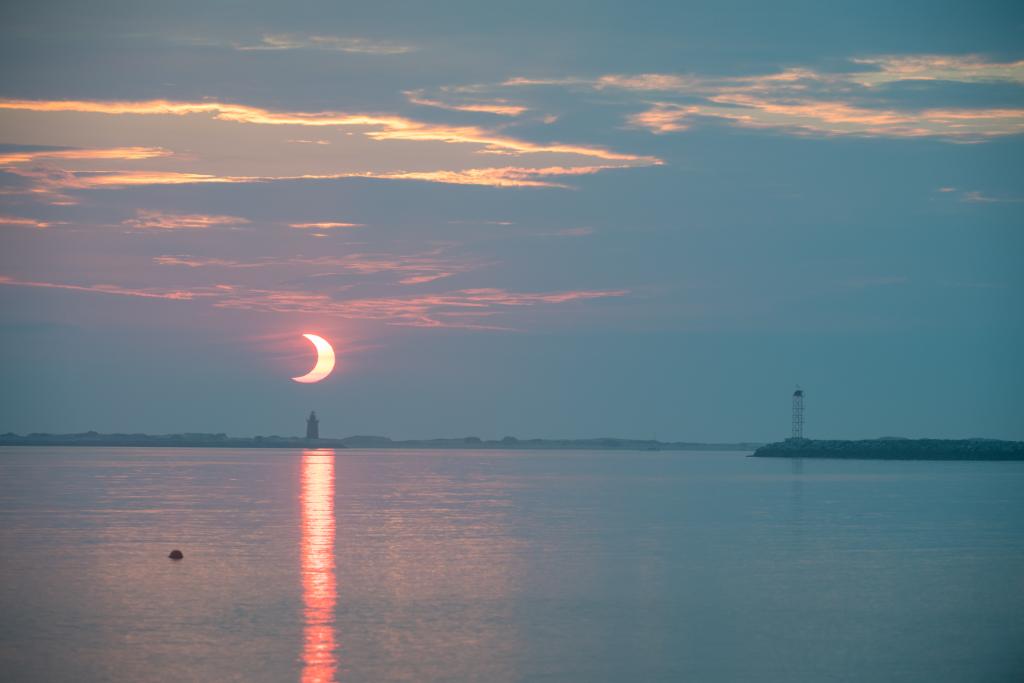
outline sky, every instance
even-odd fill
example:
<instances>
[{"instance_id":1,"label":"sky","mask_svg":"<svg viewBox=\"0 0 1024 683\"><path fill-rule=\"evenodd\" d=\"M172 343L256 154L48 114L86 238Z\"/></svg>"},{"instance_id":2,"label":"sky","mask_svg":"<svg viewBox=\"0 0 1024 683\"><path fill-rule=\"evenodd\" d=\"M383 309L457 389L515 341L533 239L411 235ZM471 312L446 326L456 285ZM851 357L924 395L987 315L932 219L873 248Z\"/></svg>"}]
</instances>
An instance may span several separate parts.
<instances>
[{"instance_id":1,"label":"sky","mask_svg":"<svg viewBox=\"0 0 1024 683\"><path fill-rule=\"evenodd\" d=\"M136 2L5 2L0 11L0 432L226 432L233 435L302 435L305 415L316 409L322 436L646 438L698 441L771 441L788 436L791 392L805 389L806 435L813 438L927 437L1024 439L1024 5L1007 2L515 2ZM294 383L315 362L306 331L330 339L339 357L336 371L319 384Z\"/></svg>"}]
</instances>

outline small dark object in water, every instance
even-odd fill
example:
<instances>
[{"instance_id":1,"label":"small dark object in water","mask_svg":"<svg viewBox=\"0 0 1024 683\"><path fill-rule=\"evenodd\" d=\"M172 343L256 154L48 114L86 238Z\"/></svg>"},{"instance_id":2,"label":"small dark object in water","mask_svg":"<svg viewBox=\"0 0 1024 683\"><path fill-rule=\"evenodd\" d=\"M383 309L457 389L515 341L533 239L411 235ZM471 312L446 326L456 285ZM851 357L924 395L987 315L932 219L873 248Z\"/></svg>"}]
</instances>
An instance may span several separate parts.
<instances>
[{"instance_id":1,"label":"small dark object in water","mask_svg":"<svg viewBox=\"0 0 1024 683\"><path fill-rule=\"evenodd\" d=\"M176 550L172 550L168 557L171 559L178 560L183 559L183 554L180 550L174 549Z\"/></svg>"}]
</instances>

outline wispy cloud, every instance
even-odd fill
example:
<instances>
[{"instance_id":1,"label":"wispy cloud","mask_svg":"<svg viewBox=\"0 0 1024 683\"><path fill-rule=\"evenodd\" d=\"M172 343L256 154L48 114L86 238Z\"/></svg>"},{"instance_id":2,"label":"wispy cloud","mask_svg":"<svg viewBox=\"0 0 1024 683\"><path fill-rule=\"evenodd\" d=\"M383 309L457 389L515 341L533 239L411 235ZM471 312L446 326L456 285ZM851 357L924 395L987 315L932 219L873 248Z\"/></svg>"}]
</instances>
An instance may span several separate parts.
<instances>
[{"instance_id":1,"label":"wispy cloud","mask_svg":"<svg viewBox=\"0 0 1024 683\"><path fill-rule=\"evenodd\" d=\"M391 273L398 275L397 284L407 285L424 284L474 270L482 264L473 261L457 260L445 256L440 248L426 253L402 255L370 253L356 253L339 256L301 257L267 257L249 261L217 258L207 258L188 255L167 255L155 257L153 261L159 265L195 268L219 268L234 269L299 267L303 268L328 269L364 276ZM325 274L337 275L333 272Z\"/></svg>"},{"instance_id":2,"label":"wispy cloud","mask_svg":"<svg viewBox=\"0 0 1024 683\"><path fill-rule=\"evenodd\" d=\"M354 228L365 227L365 224L346 222L309 222L307 223L290 223L289 226L293 228L304 229L325 230L343 228Z\"/></svg>"},{"instance_id":3,"label":"wispy cloud","mask_svg":"<svg viewBox=\"0 0 1024 683\"><path fill-rule=\"evenodd\" d=\"M265 34L257 43L233 43L234 49L242 51L269 51L314 50L376 55L398 55L414 51L416 47L389 41L382 41L358 37L319 35L282 34Z\"/></svg>"},{"instance_id":4,"label":"wispy cloud","mask_svg":"<svg viewBox=\"0 0 1024 683\"><path fill-rule=\"evenodd\" d=\"M502 289L466 289L446 293L401 297L390 297L335 300L327 294L291 291L261 290L248 290L229 295L213 304L217 307L280 313L313 313L344 318L379 321L395 325L421 327L487 329L508 329L500 325L477 322L480 318L490 318L503 310L547 304L558 304L604 298L625 296L628 292L624 290L585 290L539 293L510 292Z\"/></svg>"},{"instance_id":5,"label":"wispy cloud","mask_svg":"<svg viewBox=\"0 0 1024 683\"><path fill-rule=\"evenodd\" d=\"M79 148L6 152L0 159L0 168L26 180L22 194L55 204L76 203L71 190L114 189L138 186L378 178L499 187L566 187L550 177L590 174L608 169L662 164L656 156L617 152L602 146L529 140L479 126L451 125L419 121L399 115L369 113L277 111L237 104L177 101L20 100L0 99L0 112L31 112L39 117L19 117L30 122L45 142L48 130L61 130L60 141L92 142L96 115L126 118L122 127L127 137L174 141L193 140L194 146L176 153L161 145L94 148L82 143ZM275 127L322 128L340 151L332 152L318 144L282 145L307 137L280 136ZM347 143L347 128L372 141L387 142L376 156L364 141ZM244 136L246 146L226 154L222 139ZM524 157L523 164L489 164L483 159L508 157ZM238 131L235 126L268 127L254 131ZM139 117L159 119L154 124ZM438 166L428 165L433 157Z\"/></svg>"},{"instance_id":6,"label":"wispy cloud","mask_svg":"<svg viewBox=\"0 0 1024 683\"><path fill-rule=\"evenodd\" d=\"M23 151L0 153L0 165L9 165L30 163L42 160L60 159L65 160L134 160L149 159L170 156L171 152L167 149L148 147L137 147L125 147L90 149L68 149Z\"/></svg>"},{"instance_id":7,"label":"wispy cloud","mask_svg":"<svg viewBox=\"0 0 1024 683\"><path fill-rule=\"evenodd\" d=\"M0 215L0 226L28 227L40 229L51 227L55 223L46 221L42 221L34 219L12 216Z\"/></svg>"},{"instance_id":8,"label":"wispy cloud","mask_svg":"<svg viewBox=\"0 0 1024 683\"><path fill-rule=\"evenodd\" d=\"M654 133L659 134L674 132L685 130L689 127L688 118L701 112L699 107L678 105L670 103L657 103L648 110L630 115L626 120L631 126L646 129Z\"/></svg>"},{"instance_id":9,"label":"wispy cloud","mask_svg":"<svg viewBox=\"0 0 1024 683\"><path fill-rule=\"evenodd\" d=\"M868 87L905 80L947 81L968 83L991 82L1008 82L1024 84L1024 60L1009 62L992 62L979 55L887 55L850 60L855 63L875 67L876 71L862 71L850 75L849 79Z\"/></svg>"},{"instance_id":10,"label":"wispy cloud","mask_svg":"<svg viewBox=\"0 0 1024 683\"><path fill-rule=\"evenodd\" d=\"M660 163L655 157L614 152L603 147L557 143L538 143L506 136L475 126L452 126L422 122L396 115L353 113L329 111L318 112L274 111L245 105L213 102L190 102L159 100L137 101L30 100L0 99L0 109L46 112L71 112L116 115L182 115L207 114L218 120L260 125L280 125L326 127L360 126L371 128L364 134L375 140L425 141L481 145L487 152L509 154L546 153L561 153L621 162Z\"/></svg>"},{"instance_id":11,"label":"wispy cloud","mask_svg":"<svg viewBox=\"0 0 1024 683\"><path fill-rule=\"evenodd\" d=\"M213 291L197 291L170 289L144 288L128 288L116 285L106 284L81 285L40 281L22 280L6 276L0 275L0 285L66 290L93 293L154 299L162 299L186 301L215 295Z\"/></svg>"},{"instance_id":12,"label":"wispy cloud","mask_svg":"<svg viewBox=\"0 0 1024 683\"><path fill-rule=\"evenodd\" d=\"M563 237L585 237L594 234L594 229L588 226L582 226L576 227L562 229L549 234L550 236Z\"/></svg>"},{"instance_id":13,"label":"wispy cloud","mask_svg":"<svg viewBox=\"0 0 1024 683\"><path fill-rule=\"evenodd\" d=\"M936 191L942 194L951 195L961 202L976 204L1009 203L1019 203L1024 202L1024 198L993 195L979 190L961 190L955 187L940 187Z\"/></svg>"},{"instance_id":14,"label":"wispy cloud","mask_svg":"<svg viewBox=\"0 0 1024 683\"><path fill-rule=\"evenodd\" d=\"M53 289L120 296L186 301L202 299L215 307L278 314L312 313L322 317L375 321L393 325L417 327L481 329L509 329L499 324L484 322L507 310L626 296L627 290L576 290L552 292L519 292L490 288L457 290L445 293L392 297L338 299L326 293L294 290L257 289L223 284L190 290L176 289L136 288L105 284L84 285L54 282L22 280L0 275L0 285Z\"/></svg>"},{"instance_id":15,"label":"wispy cloud","mask_svg":"<svg viewBox=\"0 0 1024 683\"><path fill-rule=\"evenodd\" d=\"M198 214L181 214L147 210L137 210L135 218L123 221L122 224L139 229L203 229L221 226L234 226L247 224L251 221L241 217L226 215Z\"/></svg>"},{"instance_id":16,"label":"wispy cloud","mask_svg":"<svg viewBox=\"0 0 1024 683\"><path fill-rule=\"evenodd\" d=\"M962 194L961 201L972 203L1019 203L1024 202L1024 198L1014 197L1003 197L986 194L980 191L967 191Z\"/></svg>"},{"instance_id":17,"label":"wispy cloud","mask_svg":"<svg viewBox=\"0 0 1024 683\"><path fill-rule=\"evenodd\" d=\"M500 167L469 169L458 171L432 171L398 172L375 174L371 177L394 179L418 180L451 184L472 185L482 185L496 187L534 187L567 188L571 186L549 179L555 177L588 175L619 167L611 165L596 165L592 166L528 168L516 167Z\"/></svg>"},{"instance_id":18,"label":"wispy cloud","mask_svg":"<svg viewBox=\"0 0 1024 683\"><path fill-rule=\"evenodd\" d=\"M531 187L570 188L567 184L549 179L556 177L589 175L610 169L623 168L616 165L606 164L590 166L530 168L518 167L493 167L456 170L361 172L275 176L222 176L192 173L131 171L123 172L74 172L61 170L31 171L17 170L11 171L35 182L32 193L74 201L59 192L63 190L107 188L120 188L149 185L222 184L257 183L308 180L335 180L355 178L422 181L449 184L500 187ZM315 224L302 224L316 230Z\"/></svg>"},{"instance_id":19,"label":"wispy cloud","mask_svg":"<svg viewBox=\"0 0 1024 683\"><path fill-rule=\"evenodd\" d=\"M197 257L187 255L165 255L154 257L152 261L159 265L174 266L182 266L192 268L220 267L227 268L261 268L272 264L262 261L255 261L245 262L228 259Z\"/></svg>"},{"instance_id":20,"label":"wispy cloud","mask_svg":"<svg viewBox=\"0 0 1024 683\"><path fill-rule=\"evenodd\" d=\"M723 119L742 127L783 129L820 135L851 135L902 138L931 137L976 140L1024 133L1024 109L925 109L915 111L861 107L838 101L824 101L809 99L770 99L747 94L734 93L712 96L708 105L679 105L668 102L656 102L650 109L630 116L627 122L636 127L645 128L657 134L685 130L696 116Z\"/></svg>"},{"instance_id":21,"label":"wispy cloud","mask_svg":"<svg viewBox=\"0 0 1024 683\"><path fill-rule=\"evenodd\" d=\"M423 91L407 91L405 94L409 101L414 104L448 110L491 114L511 117L518 116L529 110L524 106L510 104L507 100L497 100L485 102L478 101L472 102L450 103L423 96Z\"/></svg>"},{"instance_id":22,"label":"wispy cloud","mask_svg":"<svg viewBox=\"0 0 1024 683\"><path fill-rule=\"evenodd\" d=\"M953 101L940 106L908 108L879 86L906 81L948 81L969 84L1001 82L1024 86L1024 61L993 62L977 56L912 55L856 58L850 63L863 68L829 72L795 66L773 73L722 77L664 73L611 74L588 78L508 79L499 87L552 86L601 91L622 91L627 98L639 93L657 95L657 101L645 103L648 108L627 117L628 125L658 134L688 130L699 117L724 120L738 126L775 129L801 134L870 136L900 138L929 137L971 142L1024 133L1024 107L969 107ZM934 97L942 99L941 84L937 84Z\"/></svg>"}]
</instances>

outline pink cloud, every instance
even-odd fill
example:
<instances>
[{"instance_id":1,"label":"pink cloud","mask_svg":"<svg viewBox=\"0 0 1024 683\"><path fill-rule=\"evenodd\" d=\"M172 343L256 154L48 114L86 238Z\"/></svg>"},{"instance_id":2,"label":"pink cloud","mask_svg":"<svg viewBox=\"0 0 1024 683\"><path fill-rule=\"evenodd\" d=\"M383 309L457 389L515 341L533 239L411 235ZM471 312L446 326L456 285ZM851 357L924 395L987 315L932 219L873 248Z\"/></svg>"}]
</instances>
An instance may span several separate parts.
<instances>
[{"instance_id":1,"label":"pink cloud","mask_svg":"<svg viewBox=\"0 0 1024 683\"><path fill-rule=\"evenodd\" d=\"M304 229L314 229L319 230L343 228L352 228L365 227L365 224L345 222L312 222L308 223L292 223L288 225L293 228Z\"/></svg>"}]
</instances>

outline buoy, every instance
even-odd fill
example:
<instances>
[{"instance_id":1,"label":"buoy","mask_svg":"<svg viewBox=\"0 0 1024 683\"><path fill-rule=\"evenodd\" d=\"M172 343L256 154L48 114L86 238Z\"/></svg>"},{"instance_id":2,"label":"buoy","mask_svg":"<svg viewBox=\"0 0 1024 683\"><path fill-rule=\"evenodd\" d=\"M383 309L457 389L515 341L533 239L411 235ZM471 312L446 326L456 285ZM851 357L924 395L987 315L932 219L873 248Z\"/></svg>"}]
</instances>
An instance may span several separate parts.
<instances>
[{"instance_id":1,"label":"buoy","mask_svg":"<svg viewBox=\"0 0 1024 683\"><path fill-rule=\"evenodd\" d=\"M180 550L174 549L176 550L172 550L168 557L171 559L178 560L183 559L183 554Z\"/></svg>"}]
</instances>

